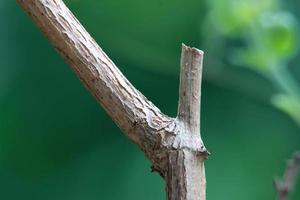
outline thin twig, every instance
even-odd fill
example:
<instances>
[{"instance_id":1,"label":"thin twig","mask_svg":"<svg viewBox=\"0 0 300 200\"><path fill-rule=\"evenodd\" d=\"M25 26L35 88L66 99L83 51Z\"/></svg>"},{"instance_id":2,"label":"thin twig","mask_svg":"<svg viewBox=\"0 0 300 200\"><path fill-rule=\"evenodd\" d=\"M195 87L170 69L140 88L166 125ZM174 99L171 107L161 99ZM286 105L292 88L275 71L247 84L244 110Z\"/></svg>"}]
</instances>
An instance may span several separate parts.
<instances>
[{"instance_id":1,"label":"thin twig","mask_svg":"<svg viewBox=\"0 0 300 200\"><path fill-rule=\"evenodd\" d=\"M278 177L274 180L275 188L277 192L278 199L281 200L287 200L289 195L293 189L296 179L296 177L299 171L300 167L300 151L294 153L293 158L287 161L287 167L284 174L283 178L281 181Z\"/></svg>"}]
</instances>

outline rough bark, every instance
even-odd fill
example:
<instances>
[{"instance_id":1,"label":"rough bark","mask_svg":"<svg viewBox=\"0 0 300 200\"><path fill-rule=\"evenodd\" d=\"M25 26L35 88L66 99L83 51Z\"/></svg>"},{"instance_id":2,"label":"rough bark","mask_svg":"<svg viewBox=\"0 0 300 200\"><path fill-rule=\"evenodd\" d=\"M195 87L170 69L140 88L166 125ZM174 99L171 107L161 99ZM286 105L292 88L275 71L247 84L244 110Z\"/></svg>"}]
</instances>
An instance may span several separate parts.
<instances>
[{"instance_id":1,"label":"rough bark","mask_svg":"<svg viewBox=\"0 0 300 200\"><path fill-rule=\"evenodd\" d=\"M181 126L175 148L169 154L168 164L167 191L168 199L177 200L185 199L192 200L201 200L205 199L205 188L206 184L204 166L205 155L201 152L207 153L203 145L200 135L200 115L201 79L203 52L196 49L187 47L183 44L182 49L181 62L180 81L178 115L177 116L178 122Z\"/></svg>"},{"instance_id":2,"label":"rough bark","mask_svg":"<svg viewBox=\"0 0 300 200\"><path fill-rule=\"evenodd\" d=\"M204 162L208 154L204 146L200 136L200 85L203 53L196 49L182 45L182 54L180 88L178 118L172 118L165 115L137 90L132 85L123 75L120 71L83 27L66 6L62 0L16 0L33 20L54 46L55 48L78 76L83 83L96 98L109 115L128 137L138 145L152 162L152 169L157 172L166 180L168 200L205 200L205 193L206 185L205 181Z\"/></svg>"}]
</instances>

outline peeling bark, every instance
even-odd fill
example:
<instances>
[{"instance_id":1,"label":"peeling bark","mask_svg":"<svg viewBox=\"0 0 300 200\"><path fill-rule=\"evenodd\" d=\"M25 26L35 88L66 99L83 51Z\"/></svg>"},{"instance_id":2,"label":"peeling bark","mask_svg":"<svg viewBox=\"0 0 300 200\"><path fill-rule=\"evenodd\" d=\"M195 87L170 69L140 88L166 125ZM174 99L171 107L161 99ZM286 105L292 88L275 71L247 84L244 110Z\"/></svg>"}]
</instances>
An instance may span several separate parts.
<instances>
[{"instance_id":1,"label":"peeling bark","mask_svg":"<svg viewBox=\"0 0 300 200\"><path fill-rule=\"evenodd\" d=\"M200 102L201 92L200 88L203 53L199 50L182 45L182 53L180 87L178 116L174 118L166 116L130 83L84 28L61 0L16 0L33 20L84 84L128 138L135 142L152 162L152 169L157 172L165 179L167 187L167 196L168 200L205 200L205 192L206 186L204 166L204 161L208 155L200 136Z\"/></svg>"}]
</instances>

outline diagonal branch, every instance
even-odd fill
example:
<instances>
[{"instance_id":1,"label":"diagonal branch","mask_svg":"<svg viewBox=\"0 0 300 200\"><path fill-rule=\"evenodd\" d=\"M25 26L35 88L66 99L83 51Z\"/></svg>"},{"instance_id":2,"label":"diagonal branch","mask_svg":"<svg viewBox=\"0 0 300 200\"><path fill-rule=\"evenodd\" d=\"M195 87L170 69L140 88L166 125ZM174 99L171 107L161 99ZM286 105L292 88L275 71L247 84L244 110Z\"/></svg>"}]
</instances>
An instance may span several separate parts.
<instances>
[{"instance_id":1,"label":"diagonal branch","mask_svg":"<svg viewBox=\"0 0 300 200\"><path fill-rule=\"evenodd\" d=\"M38 26L65 60L75 72L84 84L96 98L109 115L124 132L130 138L144 148L144 143L150 138L154 138L153 134L158 130L168 125L173 120L166 116L137 90L132 85L123 75L79 22L61 0L18 0L19 3L33 19ZM138 128L143 130L138 132L147 132L148 135L134 131Z\"/></svg>"},{"instance_id":2,"label":"diagonal branch","mask_svg":"<svg viewBox=\"0 0 300 200\"><path fill-rule=\"evenodd\" d=\"M207 157L208 153L204 146L200 136L200 100L201 92L200 88L203 53L197 49L188 47L183 44L182 51L181 76L178 118L171 118L165 115L139 92L124 76L93 39L61 0L16 0L31 17L37 25L54 46L55 48L78 76L83 83L96 98L109 115L128 137L138 145L152 162L152 169L160 174L167 181L168 200L205 200L205 193L206 185L204 167L204 161Z\"/></svg>"}]
</instances>

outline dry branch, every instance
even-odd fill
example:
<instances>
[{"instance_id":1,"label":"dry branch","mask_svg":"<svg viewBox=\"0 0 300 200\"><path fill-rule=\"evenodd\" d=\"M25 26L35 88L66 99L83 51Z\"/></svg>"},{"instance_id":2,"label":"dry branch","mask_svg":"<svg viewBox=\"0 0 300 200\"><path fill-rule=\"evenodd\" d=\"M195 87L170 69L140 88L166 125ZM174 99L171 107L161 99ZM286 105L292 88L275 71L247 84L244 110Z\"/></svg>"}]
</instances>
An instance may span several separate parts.
<instances>
[{"instance_id":1,"label":"dry branch","mask_svg":"<svg viewBox=\"0 0 300 200\"><path fill-rule=\"evenodd\" d=\"M183 44L182 49L181 73L180 82L179 109L177 118L172 118L165 115L139 92L124 76L74 16L71 12L61 0L16 0L31 17L40 29L55 47L55 48L78 76L83 83L96 98L109 115L128 137L138 145L152 162L152 168L160 174L166 180L168 200L205 200L205 194L206 184L204 166L204 161L208 155L200 136L200 102L201 92L200 88L203 53L197 49L188 47Z\"/></svg>"},{"instance_id":2,"label":"dry branch","mask_svg":"<svg viewBox=\"0 0 300 200\"><path fill-rule=\"evenodd\" d=\"M278 200L287 200L290 193L293 189L294 183L295 185L295 180L300 169L300 152L296 152L293 156L293 158L287 161L287 166L282 180L281 180L277 178L274 181L276 192L277 192Z\"/></svg>"}]
</instances>

